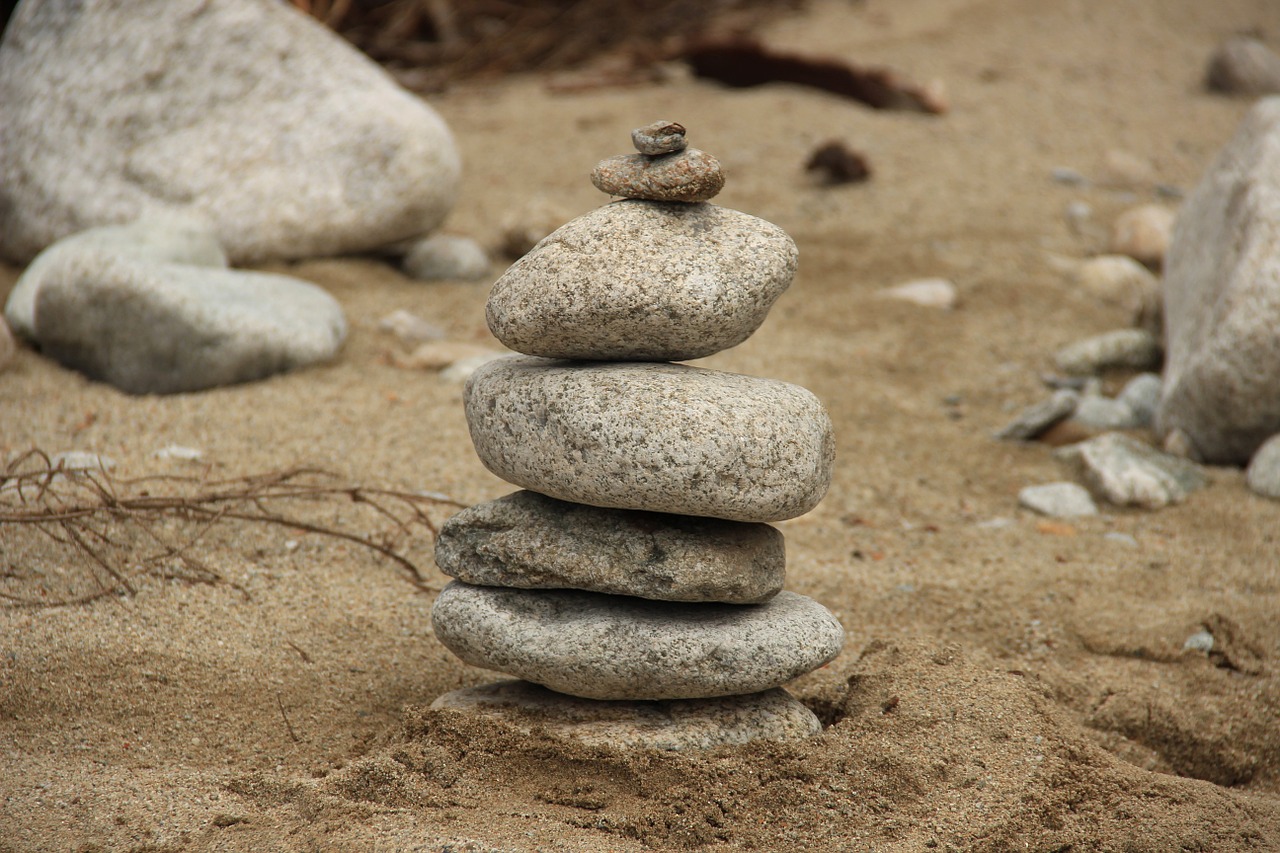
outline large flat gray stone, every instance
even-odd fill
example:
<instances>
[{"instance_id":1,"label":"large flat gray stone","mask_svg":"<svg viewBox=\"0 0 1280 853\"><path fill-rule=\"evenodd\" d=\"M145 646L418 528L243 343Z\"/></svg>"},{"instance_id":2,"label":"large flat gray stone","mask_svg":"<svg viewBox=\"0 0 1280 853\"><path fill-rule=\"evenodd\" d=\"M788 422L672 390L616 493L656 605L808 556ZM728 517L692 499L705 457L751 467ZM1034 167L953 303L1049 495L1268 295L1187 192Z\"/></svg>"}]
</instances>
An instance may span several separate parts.
<instances>
[{"instance_id":1,"label":"large flat gray stone","mask_svg":"<svg viewBox=\"0 0 1280 853\"><path fill-rule=\"evenodd\" d=\"M759 327L777 298L787 289L795 273L798 253L794 242L782 229L757 217L715 205L621 201L598 209L569 222L541 241L494 283L487 306L488 327L508 347L522 353L553 358L656 361L703 357L741 343Z\"/></svg>"},{"instance_id":2,"label":"large flat gray stone","mask_svg":"<svg viewBox=\"0 0 1280 853\"><path fill-rule=\"evenodd\" d=\"M1280 98L1272 97L1256 104L1181 208L1165 263L1164 289L1166 345L1163 393L1157 414L1157 430L1162 437L1177 431L1198 460L1218 464L1244 464L1267 438L1280 431Z\"/></svg>"},{"instance_id":3,"label":"large flat gray stone","mask_svg":"<svg viewBox=\"0 0 1280 853\"><path fill-rule=\"evenodd\" d=\"M440 593L432 612L433 628L439 640L466 663L512 675L566 694L597 699L668 699L701 698L758 692L776 687L835 658L844 642L844 632L838 621L820 603L786 590L760 605L666 602L569 590L530 590L475 586L453 581Z\"/></svg>"},{"instance_id":4,"label":"large flat gray stone","mask_svg":"<svg viewBox=\"0 0 1280 853\"><path fill-rule=\"evenodd\" d=\"M0 256L23 264L52 242L90 227L189 210L207 216L234 263L328 255L367 250L429 232L444 219L457 193L460 162L447 126L425 102L400 88L383 70L326 27L278 0L23 0L9 21L0 50Z\"/></svg>"},{"instance_id":5,"label":"large flat gray stone","mask_svg":"<svg viewBox=\"0 0 1280 853\"><path fill-rule=\"evenodd\" d=\"M564 500L609 507L766 522L795 517L815 507L829 486L835 446L828 414L812 392L789 383L673 364L578 364L517 356L492 361L478 369L469 380L464 395L467 420L478 456L489 469L510 483Z\"/></svg>"},{"instance_id":6,"label":"large flat gray stone","mask_svg":"<svg viewBox=\"0 0 1280 853\"><path fill-rule=\"evenodd\" d=\"M116 253L91 249L62 255L46 267L36 296L34 337L43 353L70 367L132 393L177 393L257 379L331 358L345 339L346 325L340 305L316 285L284 276L134 260Z\"/></svg>"},{"instance_id":7,"label":"large flat gray stone","mask_svg":"<svg viewBox=\"0 0 1280 853\"><path fill-rule=\"evenodd\" d=\"M436 540L435 559L441 571L470 584L522 588L568 588L675 601L719 601L733 603L757 603L772 597L782 588L785 572L785 546L782 534L770 525L628 510L605 509L557 500L537 493L522 491L462 510L444 523Z\"/></svg>"},{"instance_id":8,"label":"large flat gray stone","mask_svg":"<svg viewBox=\"0 0 1280 853\"><path fill-rule=\"evenodd\" d=\"M527 732L535 727L554 736L573 739L590 745L632 749L693 750L743 744L757 740L787 740L808 738L821 732L821 724L813 712L780 688L752 694L714 698L653 701L603 701L567 696L526 681L506 680L443 694L430 707L497 717Z\"/></svg>"}]
</instances>

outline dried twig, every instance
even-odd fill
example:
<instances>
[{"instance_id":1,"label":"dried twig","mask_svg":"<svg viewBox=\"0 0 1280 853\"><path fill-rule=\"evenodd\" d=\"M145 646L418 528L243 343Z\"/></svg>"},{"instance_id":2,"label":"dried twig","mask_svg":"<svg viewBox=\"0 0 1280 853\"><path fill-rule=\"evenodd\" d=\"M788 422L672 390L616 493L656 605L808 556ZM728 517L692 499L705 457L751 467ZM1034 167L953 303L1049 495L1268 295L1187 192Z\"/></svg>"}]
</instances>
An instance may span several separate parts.
<instances>
[{"instance_id":1,"label":"dried twig","mask_svg":"<svg viewBox=\"0 0 1280 853\"><path fill-rule=\"evenodd\" d=\"M191 553L216 528L229 521L271 524L347 541L378 553L396 563L419 589L427 584L421 571L404 552L401 544L424 530L433 540L439 529L427 510L439 506L462 506L446 497L359 485L335 484L333 475L317 469L297 468L220 480L172 475L119 480L106 470L66 469L37 448L10 462L0 475L0 539L17 541L17 531L28 530L52 540L56 550L71 551L87 559L78 562L97 588L92 592L51 598L42 583L38 598L0 590L0 598L17 606L50 606L82 603L116 593L133 594L137 590L130 577L140 571L161 577L208 584L228 582ZM367 509L387 530L365 534L304 517L296 510L303 505L343 500ZM7 548L2 580L22 580L41 573L25 568L15 548ZM194 531L178 537L161 532L161 522L197 526Z\"/></svg>"}]
</instances>

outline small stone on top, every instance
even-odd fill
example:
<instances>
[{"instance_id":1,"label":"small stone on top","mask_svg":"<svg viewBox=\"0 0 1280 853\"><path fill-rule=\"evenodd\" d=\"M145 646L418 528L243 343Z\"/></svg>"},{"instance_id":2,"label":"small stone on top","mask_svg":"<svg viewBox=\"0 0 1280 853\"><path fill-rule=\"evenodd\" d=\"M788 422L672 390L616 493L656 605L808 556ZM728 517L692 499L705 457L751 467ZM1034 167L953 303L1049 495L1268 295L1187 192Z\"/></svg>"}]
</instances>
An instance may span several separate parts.
<instances>
[{"instance_id":1,"label":"small stone on top","mask_svg":"<svg viewBox=\"0 0 1280 853\"><path fill-rule=\"evenodd\" d=\"M631 134L634 145L642 155L656 156L678 152L686 148L685 135L686 129L678 123L667 121L656 121L644 127L634 129Z\"/></svg>"}]
</instances>

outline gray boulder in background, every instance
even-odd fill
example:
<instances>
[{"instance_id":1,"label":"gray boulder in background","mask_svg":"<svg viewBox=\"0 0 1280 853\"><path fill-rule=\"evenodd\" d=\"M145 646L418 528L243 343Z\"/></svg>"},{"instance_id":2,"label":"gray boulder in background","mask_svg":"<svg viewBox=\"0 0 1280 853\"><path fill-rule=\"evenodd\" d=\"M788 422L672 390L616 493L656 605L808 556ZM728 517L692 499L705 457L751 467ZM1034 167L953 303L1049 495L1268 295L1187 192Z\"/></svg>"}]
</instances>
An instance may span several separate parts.
<instances>
[{"instance_id":1,"label":"gray boulder in background","mask_svg":"<svg viewBox=\"0 0 1280 853\"><path fill-rule=\"evenodd\" d=\"M452 135L436 113L347 43L312 19L275 0L24 0L12 15L0 46L0 256L24 264L52 242L90 227L129 221L144 215L194 211L208 217L233 263L246 263L363 251L428 233L444 219L456 197L460 168Z\"/></svg>"},{"instance_id":2,"label":"gray boulder in background","mask_svg":"<svg viewBox=\"0 0 1280 853\"><path fill-rule=\"evenodd\" d=\"M1222 464L1244 464L1266 439L1280 431L1280 98L1268 98L1256 104L1182 207L1166 259L1164 288L1166 352L1163 393L1157 415L1157 431L1164 438L1177 431L1178 444L1188 443L1192 454L1201 461Z\"/></svg>"}]
</instances>

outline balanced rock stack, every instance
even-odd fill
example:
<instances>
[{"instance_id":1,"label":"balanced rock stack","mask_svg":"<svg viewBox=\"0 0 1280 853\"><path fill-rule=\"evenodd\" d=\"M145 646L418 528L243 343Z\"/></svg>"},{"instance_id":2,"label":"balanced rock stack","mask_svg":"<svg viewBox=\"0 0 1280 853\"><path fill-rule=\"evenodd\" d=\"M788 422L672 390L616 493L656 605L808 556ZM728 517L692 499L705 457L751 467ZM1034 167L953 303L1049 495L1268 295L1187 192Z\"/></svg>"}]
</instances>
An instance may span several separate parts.
<instances>
[{"instance_id":1,"label":"balanced rock stack","mask_svg":"<svg viewBox=\"0 0 1280 853\"><path fill-rule=\"evenodd\" d=\"M441 592L432 614L437 637L465 662L521 678L440 696L432 707L472 710L596 743L674 749L810 736L819 730L818 719L780 686L836 657L845 637L840 623L816 601L782 589L785 567L784 537L769 522L795 517L815 507L829 486L834 450L830 421L818 398L796 385L672 363L713 354L749 338L795 275L797 247L780 228L747 214L705 203L724 183L716 158L685 146L683 126L662 121L632 133L640 154L606 159L591 176L598 189L625 198L567 223L533 248L495 283L486 308L490 328L503 343L524 355L488 362L469 379L463 399L475 451L491 472L527 490L463 510L443 526L436 547L437 564L455 579Z\"/></svg>"}]
</instances>

